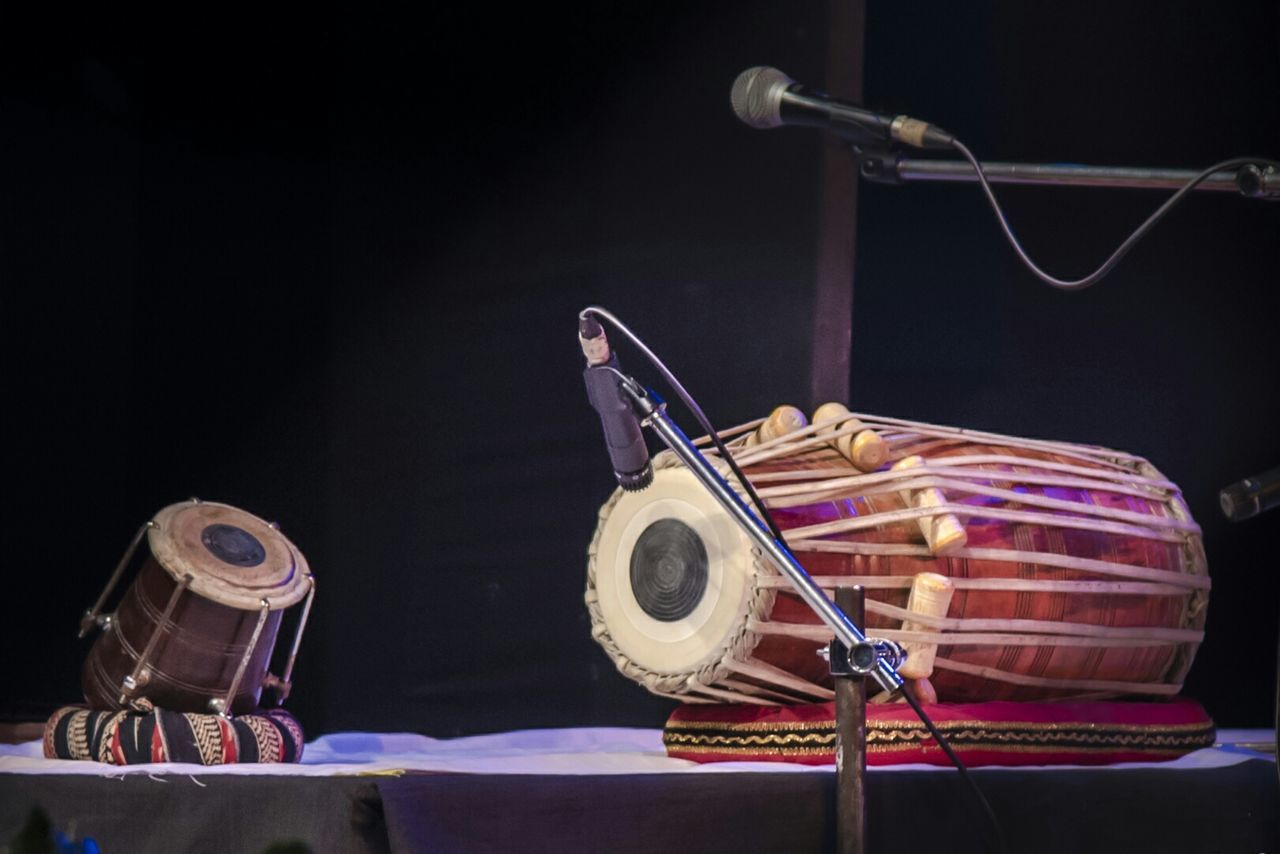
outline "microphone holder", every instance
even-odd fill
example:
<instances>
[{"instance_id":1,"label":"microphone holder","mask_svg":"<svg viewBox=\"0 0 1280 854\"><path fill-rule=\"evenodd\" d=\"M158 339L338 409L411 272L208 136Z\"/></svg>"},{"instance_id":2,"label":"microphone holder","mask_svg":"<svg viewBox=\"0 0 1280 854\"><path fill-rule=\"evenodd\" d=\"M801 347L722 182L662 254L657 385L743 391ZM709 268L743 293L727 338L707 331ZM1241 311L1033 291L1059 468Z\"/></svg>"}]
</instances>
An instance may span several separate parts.
<instances>
[{"instance_id":1,"label":"microphone holder","mask_svg":"<svg viewBox=\"0 0 1280 854\"><path fill-rule=\"evenodd\" d=\"M623 395L629 399L642 426L650 428L669 447L747 535L788 579L794 590L835 634L829 646L817 652L827 659L836 682L837 778L837 820L840 851L846 854L862 854L865 850L865 676L871 676L887 692L902 690L905 682L897 671L907 656L896 642L866 637L847 612L851 611L862 622L862 588L842 588L836 593L844 608L833 602L811 577L783 542L779 541L665 411L667 406L654 392L647 392L632 378L618 374Z\"/></svg>"},{"instance_id":2,"label":"microphone holder","mask_svg":"<svg viewBox=\"0 0 1280 854\"><path fill-rule=\"evenodd\" d=\"M989 183L998 184L1156 189L1178 189L1200 173L1190 170L1143 167L1105 167L1059 163L1053 164L982 162L982 170ZM850 146L858 160L861 177L877 183L892 184L927 182L977 182L978 176L972 165L964 160L904 157L899 151L856 146ZM1251 198L1280 200L1280 171L1274 167L1251 164L1238 169L1215 172L1193 189L1203 191L1232 191Z\"/></svg>"}]
</instances>

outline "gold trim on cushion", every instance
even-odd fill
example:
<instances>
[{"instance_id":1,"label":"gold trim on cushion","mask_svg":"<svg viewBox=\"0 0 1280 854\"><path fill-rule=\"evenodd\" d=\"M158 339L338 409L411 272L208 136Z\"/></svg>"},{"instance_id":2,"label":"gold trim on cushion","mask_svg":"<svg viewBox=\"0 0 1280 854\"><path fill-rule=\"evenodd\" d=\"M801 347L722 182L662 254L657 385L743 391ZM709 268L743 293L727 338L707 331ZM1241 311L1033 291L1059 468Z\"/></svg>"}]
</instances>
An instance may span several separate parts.
<instances>
[{"instance_id":1,"label":"gold trim on cushion","mask_svg":"<svg viewBox=\"0 0 1280 854\"><path fill-rule=\"evenodd\" d=\"M1109 750L1171 756L1214 744L1215 731L1211 721L1163 725L1085 723L993 722L967 720L938 722L939 727L957 749L1018 753L1059 753L1076 750L1092 753ZM836 739L834 721L725 723L708 721L668 722L662 739L668 751L688 754L737 753L748 755L792 756L834 754ZM868 722L867 749L868 753L919 752L932 738L921 723L908 721Z\"/></svg>"}]
</instances>

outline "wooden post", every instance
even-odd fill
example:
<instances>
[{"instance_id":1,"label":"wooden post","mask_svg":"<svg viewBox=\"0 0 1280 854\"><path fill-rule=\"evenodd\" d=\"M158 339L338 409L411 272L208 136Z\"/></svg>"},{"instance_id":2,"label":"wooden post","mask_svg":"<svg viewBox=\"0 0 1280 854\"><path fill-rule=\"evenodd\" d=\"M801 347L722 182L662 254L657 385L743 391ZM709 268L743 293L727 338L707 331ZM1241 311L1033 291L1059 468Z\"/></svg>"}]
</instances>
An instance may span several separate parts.
<instances>
[{"instance_id":1,"label":"wooden post","mask_svg":"<svg viewBox=\"0 0 1280 854\"><path fill-rule=\"evenodd\" d=\"M837 740L837 850L842 854L866 854L866 680L860 676L838 676L834 678ZM864 591L862 587L838 587L835 592L835 604L861 629L864 625Z\"/></svg>"},{"instance_id":2,"label":"wooden post","mask_svg":"<svg viewBox=\"0 0 1280 854\"><path fill-rule=\"evenodd\" d=\"M821 183L811 361L811 408L829 400L850 401L851 344L858 177L856 159L834 135L827 134L824 141ZM863 53L866 6L865 0L829 0L826 89L832 96L860 102L863 94Z\"/></svg>"}]
</instances>

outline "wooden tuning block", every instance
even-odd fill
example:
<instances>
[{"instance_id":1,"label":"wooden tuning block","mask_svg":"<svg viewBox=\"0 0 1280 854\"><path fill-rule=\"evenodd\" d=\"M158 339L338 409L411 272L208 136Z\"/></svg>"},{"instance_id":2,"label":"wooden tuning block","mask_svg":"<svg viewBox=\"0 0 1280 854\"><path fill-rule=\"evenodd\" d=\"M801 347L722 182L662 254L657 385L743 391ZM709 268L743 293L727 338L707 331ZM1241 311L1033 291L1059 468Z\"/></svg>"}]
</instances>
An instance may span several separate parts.
<instances>
[{"instance_id":1,"label":"wooden tuning block","mask_svg":"<svg viewBox=\"0 0 1280 854\"><path fill-rule=\"evenodd\" d=\"M935 555L941 555L962 547L967 543L967 535L958 518L949 512L919 517L918 522L931 553ZM913 508L927 508L944 506L947 502L941 490L935 487L900 491L899 495L907 506ZM923 466L925 462L921 456L909 456L891 466L891 471L903 471Z\"/></svg>"},{"instance_id":2,"label":"wooden tuning block","mask_svg":"<svg viewBox=\"0 0 1280 854\"><path fill-rule=\"evenodd\" d=\"M836 437L829 442L860 471L869 472L879 469L888 458L888 445L880 435L852 416L843 403L831 402L821 405L813 414L814 423L839 418L843 419L822 432L827 433L834 433L842 429L853 428L856 432Z\"/></svg>"}]
</instances>

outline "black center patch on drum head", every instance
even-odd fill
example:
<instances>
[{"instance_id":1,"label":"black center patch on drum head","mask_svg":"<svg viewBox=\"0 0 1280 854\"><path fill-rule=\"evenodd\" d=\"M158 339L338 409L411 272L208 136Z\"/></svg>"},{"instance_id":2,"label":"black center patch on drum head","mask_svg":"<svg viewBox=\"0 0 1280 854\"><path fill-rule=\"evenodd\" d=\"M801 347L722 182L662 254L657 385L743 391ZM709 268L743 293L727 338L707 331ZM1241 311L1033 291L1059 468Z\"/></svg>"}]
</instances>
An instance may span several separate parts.
<instances>
[{"instance_id":1,"label":"black center patch on drum head","mask_svg":"<svg viewBox=\"0 0 1280 854\"><path fill-rule=\"evenodd\" d=\"M708 558L704 543L693 529L681 521L667 518L657 521L648 526L636 541L630 560L630 576L631 588L637 602L646 614L659 621L674 622L691 614L703 597L708 581Z\"/></svg>"},{"instance_id":2,"label":"black center patch on drum head","mask_svg":"<svg viewBox=\"0 0 1280 854\"><path fill-rule=\"evenodd\" d=\"M254 567L264 562L266 555L265 548L258 539L248 532L240 528L223 524L213 524L204 528L201 535L201 541L208 551L220 560L228 564L241 567Z\"/></svg>"}]
</instances>

